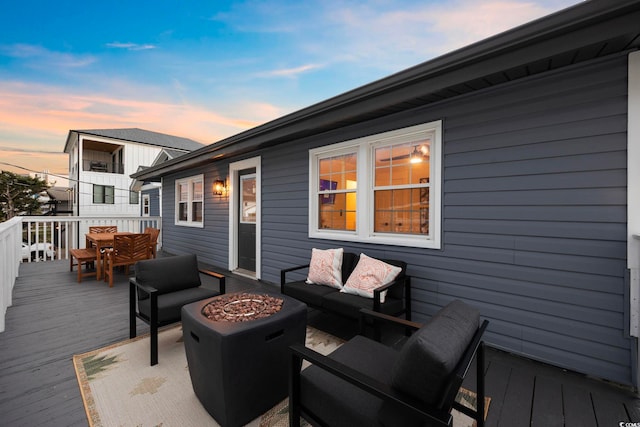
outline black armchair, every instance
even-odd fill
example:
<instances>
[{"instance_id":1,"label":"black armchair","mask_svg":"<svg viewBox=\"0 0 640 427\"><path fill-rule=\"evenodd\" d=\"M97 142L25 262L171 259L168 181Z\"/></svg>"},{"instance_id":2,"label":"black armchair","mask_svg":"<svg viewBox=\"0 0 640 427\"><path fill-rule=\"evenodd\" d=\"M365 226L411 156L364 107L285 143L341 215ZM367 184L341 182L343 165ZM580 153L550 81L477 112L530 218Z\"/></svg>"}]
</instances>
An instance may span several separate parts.
<instances>
[{"instance_id":1,"label":"black armchair","mask_svg":"<svg viewBox=\"0 0 640 427\"><path fill-rule=\"evenodd\" d=\"M181 321L181 309L183 305L225 293L225 276L215 272L198 269L197 258L194 254L145 260L137 263L135 267L136 272L135 277L130 279L130 338L136 337L136 317L150 325L150 362L151 366L158 364L158 327ZM219 291L206 288L201 286L200 273L217 278L219 283Z\"/></svg>"},{"instance_id":2,"label":"black armchair","mask_svg":"<svg viewBox=\"0 0 640 427\"><path fill-rule=\"evenodd\" d=\"M289 404L290 426L299 426L301 416L314 425L337 426L365 425L370 426L452 426L452 407L475 419L479 427L484 426L484 346L481 339L489 321L480 322L478 311L457 299L442 309L425 326L368 310L361 310L379 321L392 322L403 328L410 327L416 331L399 351L360 335L348 341L327 357L301 345L291 345L291 362ZM477 409L469 409L454 400L475 356L477 356ZM311 362L312 366L300 371L302 359Z\"/></svg>"}]
</instances>

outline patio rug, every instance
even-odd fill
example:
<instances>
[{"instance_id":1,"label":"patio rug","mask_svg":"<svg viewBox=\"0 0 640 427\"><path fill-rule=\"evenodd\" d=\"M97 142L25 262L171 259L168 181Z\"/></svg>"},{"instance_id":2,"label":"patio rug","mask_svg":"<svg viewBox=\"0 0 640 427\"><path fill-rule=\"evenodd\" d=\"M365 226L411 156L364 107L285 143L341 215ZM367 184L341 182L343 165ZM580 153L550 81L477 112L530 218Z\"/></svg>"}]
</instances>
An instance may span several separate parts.
<instances>
[{"instance_id":1,"label":"patio rug","mask_svg":"<svg viewBox=\"0 0 640 427\"><path fill-rule=\"evenodd\" d=\"M90 426L136 426L143 427L160 426L164 427L177 426L219 426L201 404L193 391L184 349L181 324L161 330L158 337L160 363L153 367L149 366L149 346L148 335L144 335L83 354L73 356L73 361L85 409ZM306 345L323 354L328 354L341 345L343 341L322 331L307 327ZM247 425L253 427L288 426L287 399ZM460 414L454 414L454 426L472 426L472 420ZM464 396L474 397L474 393L468 392Z\"/></svg>"}]
</instances>

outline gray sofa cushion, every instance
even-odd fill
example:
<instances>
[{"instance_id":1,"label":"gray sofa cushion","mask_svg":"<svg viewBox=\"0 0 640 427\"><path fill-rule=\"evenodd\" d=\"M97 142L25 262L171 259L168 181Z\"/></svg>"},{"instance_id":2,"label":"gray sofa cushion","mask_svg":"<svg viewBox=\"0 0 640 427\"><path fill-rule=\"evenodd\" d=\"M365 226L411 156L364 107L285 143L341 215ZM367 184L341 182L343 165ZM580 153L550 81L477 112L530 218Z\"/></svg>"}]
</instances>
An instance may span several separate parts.
<instances>
[{"instance_id":1,"label":"gray sofa cushion","mask_svg":"<svg viewBox=\"0 0 640 427\"><path fill-rule=\"evenodd\" d=\"M139 261L135 266L137 282L143 285L152 287L158 290L159 295L189 288L199 287L201 284L197 262L197 258L195 254L168 257ZM144 293L140 292L138 297L141 299L148 297Z\"/></svg>"},{"instance_id":2,"label":"gray sofa cushion","mask_svg":"<svg viewBox=\"0 0 640 427\"><path fill-rule=\"evenodd\" d=\"M366 308L373 311L375 301L371 298L366 298L361 296L339 292L327 293L322 300L322 308L331 311L338 313L344 316L353 318L360 319L360 308ZM402 300L387 296L385 303L381 304L381 312L392 315L403 310L403 302Z\"/></svg>"},{"instance_id":3,"label":"gray sofa cushion","mask_svg":"<svg viewBox=\"0 0 640 427\"><path fill-rule=\"evenodd\" d=\"M333 293L338 294L340 293L338 289L327 286L314 284L308 284L303 281L286 283L284 286L285 295L290 296L298 300L313 306L320 307L325 296Z\"/></svg>"},{"instance_id":4,"label":"gray sofa cushion","mask_svg":"<svg viewBox=\"0 0 640 427\"><path fill-rule=\"evenodd\" d=\"M472 339L479 326L479 311L456 299L442 309L426 324L412 335L403 347L391 373L391 385L397 389L431 405L437 405L441 397L443 388L466 348Z\"/></svg>"}]
</instances>

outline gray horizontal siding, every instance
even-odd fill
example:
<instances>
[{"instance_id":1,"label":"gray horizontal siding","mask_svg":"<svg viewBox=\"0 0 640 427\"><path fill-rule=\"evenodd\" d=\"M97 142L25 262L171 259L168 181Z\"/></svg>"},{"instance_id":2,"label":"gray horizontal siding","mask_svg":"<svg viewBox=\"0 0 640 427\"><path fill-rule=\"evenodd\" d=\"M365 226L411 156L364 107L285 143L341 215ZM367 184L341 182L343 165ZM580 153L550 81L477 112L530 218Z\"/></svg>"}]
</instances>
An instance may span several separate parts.
<instances>
[{"instance_id":1,"label":"gray horizontal siding","mask_svg":"<svg viewBox=\"0 0 640 427\"><path fill-rule=\"evenodd\" d=\"M192 253L197 254L200 261L211 265L228 266L228 197L212 196L213 182L217 179L224 179L228 174L228 164L219 163L214 166L209 166L195 169L181 174L163 178L163 250L173 254L183 254ZM181 226L175 224L175 181L179 179L204 173L204 228Z\"/></svg>"},{"instance_id":2,"label":"gray horizontal siding","mask_svg":"<svg viewBox=\"0 0 640 427\"><path fill-rule=\"evenodd\" d=\"M281 269L308 263L312 248L344 247L346 251L363 252L373 257L402 259L408 262L413 288L413 317L420 321L428 320L438 309L456 297L475 305L491 323L486 337L491 344L542 361L622 383L632 383L633 344L627 333L626 226L626 56L620 56L535 76L375 120L276 146L253 154L262 156L262 279L277 284ZM443 177L443 249L437 250L308 239L308 149L406 126L443 119L444 162ZM213 265L227 266L228 242L228 202L212 197L209 190L214 179L228 175L228 163L216 163L182 176L205 172L205 229L173 226L173 183L176 175L164 180L164 248L175 253L194 252Z\"/></svg>"},{"instance_id":3,"label":"gray horizontal siding","mask_svg":"<svg viewBox=\"0 0 640 427\"><path fill-rule=\"evenodd\" d=\"M624 383L632 383L632 344L626 333L627 303L626 296L626 59L621 57L532 78L395 115L385 119L297 141L261 153L263 161L263 279L278 283L280 268L307 263L312 247L340 247L374 256L407 260L413 280L414 317L426 321L438 308L457 297L476 305L491 322L487 337L492 344L540 360ZM444 120L443 250L429 250L308 239L308 149L382 131L437 119Z\"/></svg>"}]
</instances>

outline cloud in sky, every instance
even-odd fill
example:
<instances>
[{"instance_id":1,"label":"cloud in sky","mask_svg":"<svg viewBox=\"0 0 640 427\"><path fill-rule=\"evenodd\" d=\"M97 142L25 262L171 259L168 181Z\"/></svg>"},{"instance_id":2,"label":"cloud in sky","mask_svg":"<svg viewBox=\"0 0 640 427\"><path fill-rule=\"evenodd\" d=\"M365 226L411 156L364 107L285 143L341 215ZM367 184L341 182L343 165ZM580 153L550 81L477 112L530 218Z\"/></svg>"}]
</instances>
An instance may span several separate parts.
<instances>
[{"instance_id":1,"label":"cloud in sky","mask_svg":"<svg viewBox=\"0 0 640 427\"><path fill-rule=\"evenodd\" d=\"M207 143L213 142L218 138L242 131L260 123L268 117L278 113L278 109L256 103L241 118L214 112L202 106L147 99L133 99L124 95L125 89L117 96L101 93L72 92L67 88L63 90L55 86L28 86L18 82L0 82L0 126L0 136L3 129L11 127L23 129L25 133L53 131L65 135L71 129L142 127L148 126L156 131L177 134ZM60 150L65 142L60 141Z\"/></svg>"},{"instance_id":2,"label":"cloud in sky","mask_svg":"<svg viewBox=\"0 0 640 427\"><path fill-rule=\"evenodd\" d=\"M307 72L321 68L322 68L322 65L316 64L307 64L291 68L287 68L268 71L258 74L259 76L264 77L295 77Z\"/></svg>"},{"instance_id":3,"label":"cloud in sky","mask_svg":"<svg viewBox=\"0 0 640 427\"><path fill-rule=\"evenodd\" d=\"M88 54L75 54L64 52L58 52L50 50L39 45L33 45L21 43L6 45L0 45L0 55L22 60L32 67L36 66L41 69L52 68L79 68L88 66L94 63L96 60L95 56Z\"/></svg>"},{"instance_id":4,"label":"cloud in sky","mask_svg":"<svg viewBox=\"0 0 640 427\"><path fill-rule=\"evenodd\" d=\"M208 144L396 72L575 3L577 0L366 0L311 0L303 2L246 0L242 2L226 1L212 3L187 1L179 6L156 4L145 21L139 21L139 8L149 7L136 2L126 5L126 10L112 10L120 21L118 28L89 30L61 25L82 11L68 9L63 21L52 20L32 29L17 26L0 34L0 147L0 162L9 153L24 164L36 164L21 156L34 156L38 150L58 165L49 169L67 169L67 158L54 152L62 151L69 129L137 127L190 138ZM18 22L9 15L0 18L0 26ZM50 17L54 10L37 12Z\"/></svg>"},{"instance_id":5,"label":"cloud in sky","mask_svg":"<svg viewBox=\"0 0 640 427\"><path fill-rule=\"evenodd\" d=\"M128 50L133 51L155 49L157 46L150 44L124 43L118 42L114 42L110 43L107 43L106 46L111 48L115 48Z\"/></svg>"}]
</instances>

